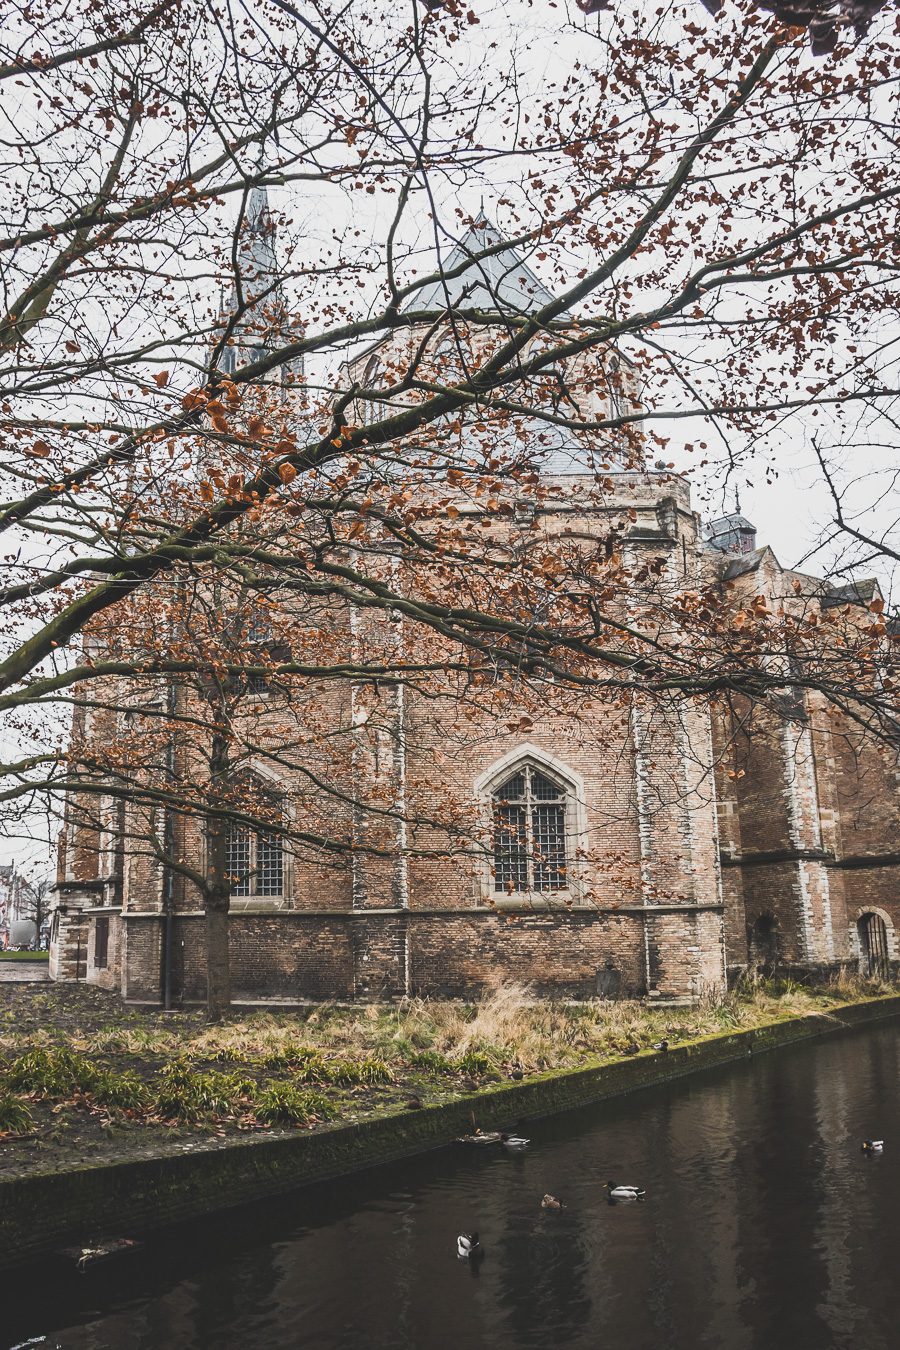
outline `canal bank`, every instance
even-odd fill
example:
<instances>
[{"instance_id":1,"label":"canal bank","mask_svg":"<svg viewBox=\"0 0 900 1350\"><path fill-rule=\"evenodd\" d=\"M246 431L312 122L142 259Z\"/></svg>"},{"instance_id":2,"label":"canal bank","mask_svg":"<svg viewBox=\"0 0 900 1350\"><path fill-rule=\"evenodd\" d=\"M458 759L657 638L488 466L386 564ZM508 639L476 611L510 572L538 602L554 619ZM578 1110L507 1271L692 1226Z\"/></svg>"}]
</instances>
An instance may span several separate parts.
<instances>
[{"instance_id":1,"label":"canal bank","mask_svg":"<svg viewBox=\"0 0 900 1350\"><path fill-rule=\"evenodd\" d=\"M397 1111L354 1123L324 1127L315 1132L191 1144L181 1153L27 1175L0 1183L0 1269L30 1263L63 1248L108 1236L136 1236L181 1221L281 1193L303 1185L438 1148L470 1128L473 1112L484 1129L554 1114L728 1064L784 1046L838 1032L862 1028L900 1015L900 994L828 1006L821 1014L780 1018L748 1030L714 1033L663 1051L647 1051L612 1062L536 1075L523 1082L504 1083L420 1109Z\"/></svg>"}]
</instances>

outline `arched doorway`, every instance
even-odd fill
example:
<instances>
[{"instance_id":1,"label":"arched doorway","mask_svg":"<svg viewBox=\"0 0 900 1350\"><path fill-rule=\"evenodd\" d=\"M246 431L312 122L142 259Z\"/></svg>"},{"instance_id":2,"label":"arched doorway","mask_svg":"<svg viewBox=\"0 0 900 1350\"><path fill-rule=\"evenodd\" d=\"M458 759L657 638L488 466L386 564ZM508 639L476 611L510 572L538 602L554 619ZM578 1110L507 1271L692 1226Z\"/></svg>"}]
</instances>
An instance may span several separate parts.
<instances>
[{"instance_id":1,"label":"arched doorway","mask_svg":"<svg viewBox=\"0 0 900 1350\"><path fill-rule=\"evenodd\" d=\"M863 971L867 976L875 978L887 978L889 974L889 956L886 924L878 913L870 912L861 915L857 923Z\"/></svg>"},{"instance_id":2,"label":"arched doorway","mask_svg":"<svg viewBox=\"0 0 900 1350\"><path fill-rule=\"evenodd\" d=\"M773 972L778 963L780 954L780 937L775 916L769 912L758 916L748 930L748 956L750 969L768 974Z\"/></svg>"}]
</instances>

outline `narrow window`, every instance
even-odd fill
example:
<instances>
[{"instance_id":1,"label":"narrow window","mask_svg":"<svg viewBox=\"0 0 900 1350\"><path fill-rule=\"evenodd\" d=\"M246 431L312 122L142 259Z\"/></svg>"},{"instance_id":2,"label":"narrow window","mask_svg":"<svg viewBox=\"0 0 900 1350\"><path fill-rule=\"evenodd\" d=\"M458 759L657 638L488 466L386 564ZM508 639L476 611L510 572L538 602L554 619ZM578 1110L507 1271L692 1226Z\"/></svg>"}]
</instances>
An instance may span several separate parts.
<instances>
[{"instance_id":1,"label":"narrow window","mask_svg":"<svg viewBox=\"0 0 900 1350\"><path fill-rule=\"evenodd\" d=\"M870 912L864 914L859 918L857 926L863 962L863 970L865 975L871 978L888 978L890 971L886 925L880 915Z\"/></svg>"},{"instance_id":2,"label":"narrow window","mask_svg":"<svg viewBox=\"0 0 900 1350\"><path fill-rule=\"evenodd\" d=\"M262 695L267 694L270 690L270 686L268 676L263 673L249 673L246 678L247 688L247 692L252 695Z\"/></svg>"},{"instance_id":3,"label":"narrow window","mask_svg":"<svg viewBox=\"0 0 900 1350\"><path fill-rule=\"evenodd\" d=\"M534 892L546 893L564 890L567 884L566 837L566 793L564 788L545 774L527 765L515 773L493 793L494 837L494 889L496 893Z\"/></svg>"},{"instance_id":4,"label":"narrow window","mask_svg":"<svg viewBox=\"0 0 900 1350\"><path fill-rule=\"evenodd\" d=\"M283 858L281 841L275 834L259 833L256 837L256 892L261 895L281 895L283 888Z\"/></svg>"},{"instance_id":5,"label":"narrow window","mask_svg":"<svg viewBox=\"0 0 900 1350\"><path fill-rule=\"evenodd\" d=\"M101 969L107 968L108 958L109 919L104 917L95 919L94 924L95 933L94 962L96 968Z\"/></svg>"},{"instance_id":6,"label":"narrow window","mask_svg":"<svg viewBox=\"0 0 900 1350\"><path fill-rule=\"evenodd\" d=\"M251 854L251 840L250 831L244 827L232 825L228 836L226 868L231 885L231 894L236 895L250 895Z\"/></svg>"},{"instance_id":7,"label":"narrow window","mask_svg":"<svg viewBox=\"0 0 900 1350\"><path fill-rule=\"evenodd\" d=\"M255 663L262 663L268 660L272 633L269 617L264 609L258 608L252 611L249 618L246 637L248 648L245 658L248 664ZM245 678L246 691L252 695L266 695L270 690L267 673L248 673Z\"/></svg>"}]
</instances>

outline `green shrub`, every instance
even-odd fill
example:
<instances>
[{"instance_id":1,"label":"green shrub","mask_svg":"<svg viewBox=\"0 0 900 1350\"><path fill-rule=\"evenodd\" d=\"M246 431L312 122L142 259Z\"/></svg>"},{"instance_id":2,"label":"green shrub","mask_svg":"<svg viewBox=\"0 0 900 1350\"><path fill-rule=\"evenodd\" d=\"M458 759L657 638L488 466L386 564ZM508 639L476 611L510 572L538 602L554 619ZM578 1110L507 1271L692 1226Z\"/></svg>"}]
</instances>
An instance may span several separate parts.
<instances>
[{"instance_id":1,"label":"green shrub","mask_svg":"<svg viewBox=\"0 0 900 1350\"><path fill-rule=\"evenodd\" d=\"M263 1066L271 1068L291 1068L299 1070L308 1070L312 1073L318 1069L324 1062L319 1052L288 1041L279 1048L269 1052L262 1058Z\"/></svg>"},{"instance_id":2,"label":"green shrub","mask_svg":"<svg viewBox=\"0 0 900 1350\"><path fill-rule=\"evenodd\" d=\"M9 1088L53 1099L65 1099L80 1091L85 1092L91 1091L97 1079L99 1071L86 1056L64 1047L52 1048L36 1048L16 1058L9 1067L6 1081Z\"/></svg>"},{"instance_id":3,"label":"green shrub","mask_svg":"<svg viewBox=\"0 0 900 1350\"><path fill-rule=\"evenodd\" d=\"M340 1086L373 1085L388 1083L394 1081L394 1074L389 1065L380 1059L369 1057L357 1061L351 1060L336 1060L327 1065L330 1081Z\"/></svg>"},{"instance_id":4,"label":"green shrub","mask_svg":"<svg viewBox=\"0 0 900 1350\"><path fill-rule=\"evenodd\" d=\"M242 1048L234 1046L226 1046L221 1048L214 1054L209 1057L217 1062L250 1063L250 1058Z\"/></svg>"},{"instance_id":5,"label":"green shrub","mask_svg":"<svg viewBox=\"0 0 900 1350\"><path fill-rule=\"evenodd\" d=\"M410 1067L423 1071L432 1077L455 1074L458 1070L458 1065L439 1052L431 1050L425 1050L411 1056L409 1061Z\"/></svg>"},{"instance_id":6,"label":"green shrub","mask_svg":"<svg viewBox=\"0 0 900 1350\"><path fill-rule=\"evenodd\" d=\"M157 1079L154 1103L155 1110L161 1115L187 1123L194 1123L210 1116L228 1115L243 1097L249 1096L253 1089L252 1080L237 1074L225 1074L213 1071L195 1073L186 1061L178 1059L165 1066Z\"/></svg>"},{"instance_id":7,"label":"green shrub","mask_svg":"<svg viewBox=\"0 0 900 1350\"><path fill-rule=\"evenodd\" d=\"M335 1058L329 1060L316 1052L304 1051L302 1058L292 1060L290 1065L295 1081L321 1085L332 1084L341 1086L370 1085L392 1082L395 1074L388 1063L378 1057L370 1056L358 1060Z\"/></svg>"},{"instance_id":8,"label":"green shrub","mask_svg":"<svg viewBox=\"0 0 900 1350\"><path fill-rule=\"evenodd\" d=\"M458 1062L458 1069L472 1076L487 1076L496 1073L496 1067L491 1057L483 1051L470 1049L461 1056Z\"/></svg>"},{"instance_id":9,"label":"green shrub","mask_svg":"<svg viewBox=\"0 0 900 1350\"><path fill-rule=\"evenodd\" d=\"M17 1097L10 1094L0 1093L0 1133L22 1133L30 1129L33 1122L32 1114L26 1104Z\"/></svg>"},{"instance_id":10,"label":"green shrub","mask_svg":"<svg viewBox=\"0 0 900 1350\"><path fill-rule=\"evenodd\" d=\"M398 1033L379 1041L373 1048L378 1051L393 1057L408 1061L421 1047L413 1042L412 1038Z\"/></svg>"},{"instance_id":11,"label":"green shrub","mask_svg":"<svg viewBox=\"0 0 900 1350\"><path fill-rule=\"evenodd\" d=\"M123 1110L142 1111L150 1105L151 1095L149 1088L136 1073L129 1071L118 1073L110 1071L100 1071L91 1087L91 1097L96 1104L112 1109Z\"/></svg>"},{"instance_id":12,"label":"green shrub","mask_svg":"<svg viewBox=\"0 0 900 1350\"><path fill-rule=\"evenodd\" d=\"M258 1091L254 1103L254 1112L258 1120L265 1124L281 1124L300 1125L309 1123L314 1120L331 1120L340 1115L337 1107L321 1094L314 1091L300 1089L291 1081L268 1080L262 1089Z\"/></svg>"}]
</instances>

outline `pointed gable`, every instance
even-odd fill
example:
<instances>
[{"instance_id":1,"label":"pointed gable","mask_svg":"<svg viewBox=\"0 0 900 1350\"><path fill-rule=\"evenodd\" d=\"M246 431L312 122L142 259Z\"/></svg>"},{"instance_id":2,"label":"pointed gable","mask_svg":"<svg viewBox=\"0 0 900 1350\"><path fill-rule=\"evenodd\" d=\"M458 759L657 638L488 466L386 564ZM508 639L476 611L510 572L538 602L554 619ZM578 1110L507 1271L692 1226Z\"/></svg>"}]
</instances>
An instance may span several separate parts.
<instances>
[{"instance_id":1,"label":"pointed gable","mask_svg":"<svg viewBox=\"0 0 900 1350\"><path fill-rule=\"evenodd\" d=\"M475 309L485 311L527 313L536 311L553 302L554 297L526 263L515 246L504 243L503 236L483 214L441 261L443 276L415 292L405 303L404 310L412 314L450 309ZM485 257L478 256L497 245L504 246ZM452 275L461 268L459 275Z\"/></svg>"}]
</instances>

